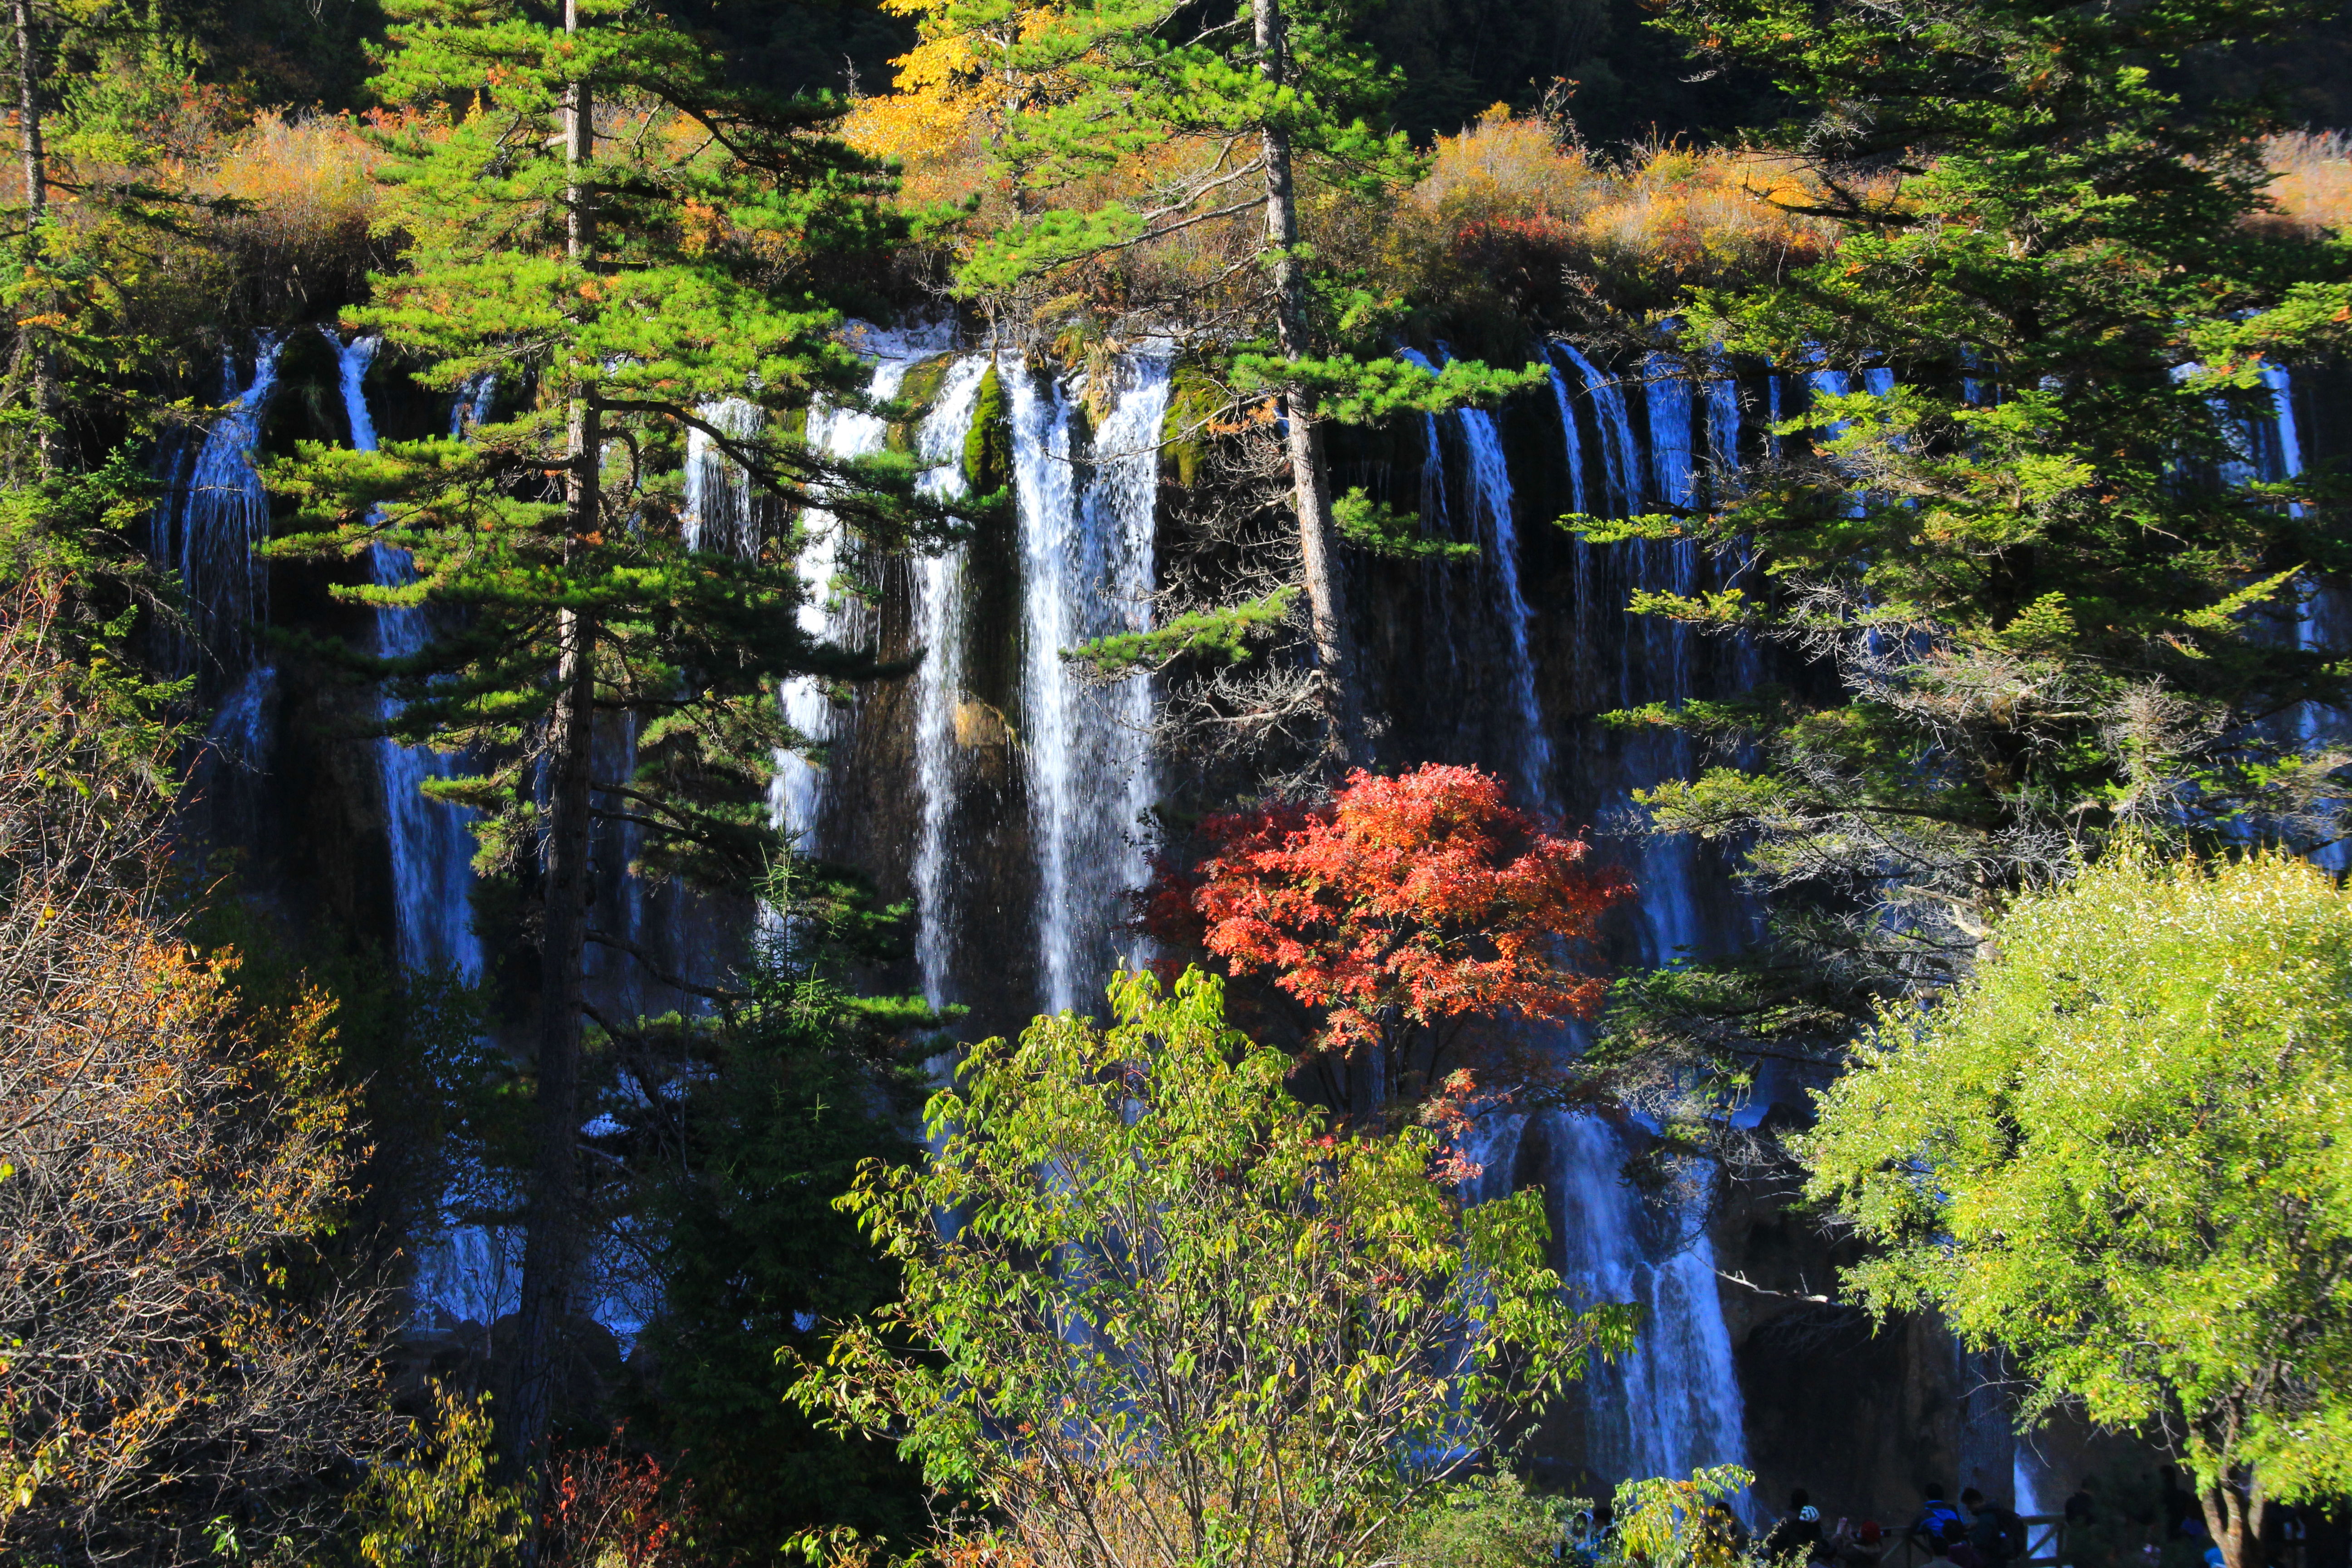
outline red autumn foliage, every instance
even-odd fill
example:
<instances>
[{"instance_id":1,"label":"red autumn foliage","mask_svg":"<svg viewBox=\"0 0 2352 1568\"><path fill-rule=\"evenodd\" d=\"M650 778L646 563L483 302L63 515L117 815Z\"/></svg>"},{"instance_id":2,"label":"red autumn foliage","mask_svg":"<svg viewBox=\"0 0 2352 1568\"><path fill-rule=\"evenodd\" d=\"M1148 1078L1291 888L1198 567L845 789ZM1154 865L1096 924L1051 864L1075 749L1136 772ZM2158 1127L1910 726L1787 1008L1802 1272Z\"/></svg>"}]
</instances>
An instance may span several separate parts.
<instances>
[{"instance_id":1,"label":"red autumn foliage","mask_svg":"<svg viewBox=\"0 0 2352 1568\"><path fill-rule=\"evenodd\" d=\"M1605 982L1575 963L1604 910L1633 891L1622 871L1594 863L1589 844L1546 818L1510 807L1503 781L1473 768L1429 763L1400 777L1355 773L1328 804L1287 805L1211 817L1197 829L1207 853L1189 870L1165 863L1143 900L1141 927L1169 949L1209 953L1236 976L1260 973L1319 1019L1308 1045L1343 1057L1378 1047L1399 1062L1416 1032L1432 1037L1428 1074L1438 1075L1442 1026L1465 1018L1553 1021L1589 1016L1600 1003Z\"/></svg>"},{"instance_id":2,"label":"red autumn foliage","mask_svg":"<svg viewBox=\"0 0 2352 1568\"><path fill-rule=\"evenodd\" d=\"M693 1510L690 1481L670 1488L664 1469L651 1455L631 1455L624 1446L624 1430L616 1426L608 1445L559 1454L543 1531L551 1560L570 1568L683 1568L691 1559Z\"/></svg>"}]
</instances>

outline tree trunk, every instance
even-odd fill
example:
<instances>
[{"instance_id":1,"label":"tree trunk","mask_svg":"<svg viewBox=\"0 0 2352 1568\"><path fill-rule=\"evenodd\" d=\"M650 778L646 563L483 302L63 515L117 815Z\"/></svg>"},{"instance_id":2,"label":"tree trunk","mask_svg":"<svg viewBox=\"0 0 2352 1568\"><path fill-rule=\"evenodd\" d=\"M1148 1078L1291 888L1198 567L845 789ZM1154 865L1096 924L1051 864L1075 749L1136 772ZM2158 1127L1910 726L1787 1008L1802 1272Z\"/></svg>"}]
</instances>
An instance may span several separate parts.
<instances>
[{"instance_id":1,"label":"tree trunk","mask_svg":"<svg viewBox=\"0 0 2352 1568\"><path fill-rule=\"evenodd\" d=\"M26 206L23 259L28 268L38 265L39 232L46 216L46 164L41 116L37 94L37 64L30 0L12 0L18 68L21 173ZM53 471L56 458L56 403L54 356L42 326L23 329L32 367L38 458L43 475ZM29 314L40 315L45 308L36 301Z\"/></svg>"},{"instance_id":2,"label":"tree trunk","mask_svg":"<svg viewBox=\"0 0 2352 1568\"><path fill-rule=\"evenodd\" d=\"M2197 1495L2210 1537L2221 1550L2225 1568L2259 1568L2262 1561L2259 1542L2267 1505L2261 1495L2258 1478L2247 1473L2242 1488L2229 1483L2230 1469L2225 1468L2223 1480L2215 1484L2199 1484Z\"/></svg>"},{"instance_id":3,"label":"tree trunk","mask_svg":"<svg viewBox=\"0 0 2352 1568\"><path fill-rule=\"evenodd\" d=\"M507 1448L523 1469L529 1498L544 1491L548 1440L563 1361L563 1321L572 1306L581 1250L578 1164L584 934L591 883L590 846L595 625L587 614L568 609L558 616L558 693L551 724L541 941L541 989L537 1059L539 1128L526 1215L527 1234ZM575 386L568 405L565 560L573 560L600 522L601 412L593 390ZM567 165L567 253L578 265L587 266L593 246L593 217L583 167L593 155L593 98L585 82L571 86L564 126ZM566 5L566 31L579 30L576 0Z\"/></svg>"},{"instance_id":4,"label":"tree trunk","mask_svg":"<svg viewBox=\"0 0 2352 1568\"><path fill-rule=\"evenodd\" d=\"M1286 440L1310 615L1310 633L1326 688L1324 704L1332 748L1342 766L1359 766L1370 759L1333 513L1322 424L1301 391L1294 386L1283 395ZM1310 353L1307 282L1297 254L1298 230L1289 140L1286 128L1269 122L1261 131L1266 189L1266 246L1272 254L1278 342L1286 359L1296 362ZM1286 77L1286 33L1277 0L1254 0L1255 41L1260 75L1276 85Z\"/></svg>"}]
</instances>

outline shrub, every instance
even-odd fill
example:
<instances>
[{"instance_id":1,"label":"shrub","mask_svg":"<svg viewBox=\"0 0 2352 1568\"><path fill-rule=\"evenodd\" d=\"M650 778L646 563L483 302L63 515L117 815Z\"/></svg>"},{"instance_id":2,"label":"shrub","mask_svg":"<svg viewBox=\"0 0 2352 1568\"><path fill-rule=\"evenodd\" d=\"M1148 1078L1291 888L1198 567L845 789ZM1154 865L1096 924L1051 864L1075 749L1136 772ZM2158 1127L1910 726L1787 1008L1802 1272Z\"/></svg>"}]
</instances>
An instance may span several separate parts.
<instances>
[{"instance_id":1,"label":"shrub","mask_svg":"<svg viewBox=\"0 0 2352 1568\"><path fill-rule=\"evenodd\" d=\"M2307 132L2271 137L2264 143L2265 162L2276 176L2267 192L2278 205L2279 212L2271 221L2309 231L2352 229L2352 133Z\"/></svg>"},{"instance_id":2,"label":"shrub","mask_svg":"<svg viewBox=\"0 0 2352 1568\"><path fill-rule=\"evenodd\" d=\"M530 1512L520 1489L499 1483L492 1477L492 1426L486 1396L466 1401L436 1384L432 1426L412 1422L406 1453L373 1471L360 1495L363 1528L359 1542L360 1558L372 1568L504 1568L515 1560L529 1531Z\"/></svg>"}]
</instances>

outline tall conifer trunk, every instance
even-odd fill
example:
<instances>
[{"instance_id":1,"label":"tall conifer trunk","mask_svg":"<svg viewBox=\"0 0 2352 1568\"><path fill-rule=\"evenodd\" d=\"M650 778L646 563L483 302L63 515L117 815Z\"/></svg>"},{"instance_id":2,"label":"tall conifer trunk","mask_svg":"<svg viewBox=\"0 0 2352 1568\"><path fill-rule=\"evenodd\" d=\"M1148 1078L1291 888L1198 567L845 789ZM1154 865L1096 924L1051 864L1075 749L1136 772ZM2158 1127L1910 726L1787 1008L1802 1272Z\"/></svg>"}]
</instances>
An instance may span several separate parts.
<instances>
[{"instance_id":1,"label":"tall conifer trunk","mask_svg":"<svg viewBox=\"0 0 2352 1568\"><path fill-rule=\"evenodd\" d=\"M1338 551L1322 424L1295 387L1284 394L1286 437L1309 605L1310 633L1326 685L1325 711L1341 763L1350 767L1369 760L1357 679L1356 661ZM1307 279L1297 253L1298 229L1288 130L1271 121L1262 128L1262 152L1265 173L1267 245L1273 252L1277 336L1286 360L1306 358L1310 347ZM1261 76L1278 86L1286 75L1286 35L1278 0L1254 0L1255 41Z\"/></svg>"},{"instance_id":2,"label":"tall conifer trunk","mask_svg":"<svg viewBox=\"0 0 2352 1568\"><path fill-rule=\"evenodd\" d=\"M24 260L28 268L38 264L39 230L46 217L46 165L41 112L38 100L36 43L30 0L12 0L17 59L21 171L26 205ZM54 357L41 326L26 327L24 347L30 357L35 406L40 417L37 437L39 465L44 475L54 469L57 435L52 426L57 405ZM30 314L41 314L37 306Z\"/></svg>"},{"instance_id":3,"label":"tall conifer trunk","mask_svg":"<svg viewBox=\"0 0 2352 1568\"><path fill-rule=\"evenodd\" d=\"M559 612L559 691L551 721L541 942L541 994L537 1058L538 1141L527 1207L527 1236L508 1446L523 1468L533 1498L544 1487L547 1442L563 1363L562 1322L573 1301L581 1249L578 1167L584 935L589 892L595 624L587 613L569 608ZM567 418L565 556L570 561L599 525L600 410L592 385L572 387ZM591 264L594 216L584 166L593 155L593 100L587 83L574 80L568 89L563 129L567 166L567 255L583 269ZM577 0L566 0L566 31L579 31Z\"/></svg>"}]
</instances>

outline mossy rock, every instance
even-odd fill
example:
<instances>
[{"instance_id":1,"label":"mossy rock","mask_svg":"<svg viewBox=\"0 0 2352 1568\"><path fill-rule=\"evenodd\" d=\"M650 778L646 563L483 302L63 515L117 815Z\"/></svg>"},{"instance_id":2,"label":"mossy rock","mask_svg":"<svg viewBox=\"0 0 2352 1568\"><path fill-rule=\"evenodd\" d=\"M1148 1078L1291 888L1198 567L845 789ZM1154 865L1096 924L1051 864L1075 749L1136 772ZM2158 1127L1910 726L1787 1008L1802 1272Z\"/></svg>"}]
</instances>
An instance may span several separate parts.
<instances>
[{"instance_id":1,"label":"mossy rock","mask_svg":"<svg viewBox=\"0 0 2352 1568\"><path fill-rule=\"evenodd\" d=\"M1011 485L1014 464L1013 441L1009 412L1009 400L997 366L992 363L983 374L977 392L971 425L967 434L962 460L963 478L971 495L992 496Z\"/></svg>"},{"instance_id":2,"label":"mossy rock","mask_svg":"<svg viewBox=\"0 0 2352 1568\"><path fill-rule=\"evenodd\" d=\"M1171 389L1160 433L1163 469L1171 469L1178 485L1190 489L1198 485L1212 437L1201 427L1205 420L1223 407L1228 400L1226 392L1195 363L1180 363L1171 374Z\"/></svg>"},{"instance_id":3,"label":"mossy rock","mask_svg":"<svg viewBox=\"0 0 2352 1568\"><path fill-rule=\"evenodd\" d=\"M897 400L901 415L887 424L886 450L911 456L916 454L917 432L937 401L941 384L955 356L944 353L912 366L904 376Z\"/></svg>"}]
</instances>

